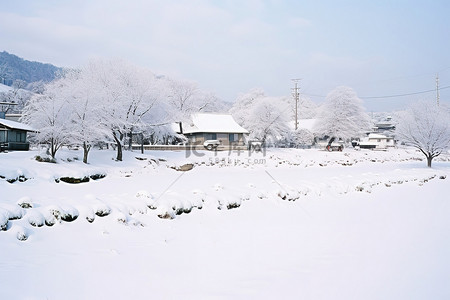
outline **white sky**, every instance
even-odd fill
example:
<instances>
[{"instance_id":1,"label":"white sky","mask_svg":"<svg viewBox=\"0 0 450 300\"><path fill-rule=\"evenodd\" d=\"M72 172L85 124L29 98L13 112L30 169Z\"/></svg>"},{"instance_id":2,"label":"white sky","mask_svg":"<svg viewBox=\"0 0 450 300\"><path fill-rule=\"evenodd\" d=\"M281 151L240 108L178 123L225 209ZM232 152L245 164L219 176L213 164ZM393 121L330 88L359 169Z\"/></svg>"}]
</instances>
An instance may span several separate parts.
<instances>
[{"instance_id":1,"label":"white sky","mask_svg":"<svg viewBox=\"0 0 450 300\"><path fill-rule=\"evenodd\" d=\"M441 87L450 86L450 17L450 1L408 1L404 0L354 1L284 1L273 0L221 1L194 0L162 1L129 0L125 1L103 0L2 1L0 5L0 51L4 50L29 60L52 63L58 66L77 67L93 57L120 57L150 69L156 73L197 81L202 88L214 92L225 101L234 101L237 95L255 87L261 87L271 96L289 95L293 86L291 78L302 78L300 85L302 94L325 95L338 85L346 85L354 88L360 97L402 94L435 89L435 75L439 71ZM413 96L364 100L367 111L388 110L402 108L410 101L427 98L434 99L437 93L432 92ZM441 90L441 102L450 102L450 88ZM312 96L312 101L321 102L324 98Z\"/></svg>"}]
</instances>

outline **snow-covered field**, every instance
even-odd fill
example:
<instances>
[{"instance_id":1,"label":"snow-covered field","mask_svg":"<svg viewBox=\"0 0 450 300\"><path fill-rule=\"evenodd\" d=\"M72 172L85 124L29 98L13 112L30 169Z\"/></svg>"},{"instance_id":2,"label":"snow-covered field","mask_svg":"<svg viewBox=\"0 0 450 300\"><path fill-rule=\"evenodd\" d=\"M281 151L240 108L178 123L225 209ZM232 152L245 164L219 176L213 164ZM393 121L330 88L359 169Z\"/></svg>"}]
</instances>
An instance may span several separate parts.
<instances>
[{"instance_id":1,"label":"snow-covered field","mask_svg":"<svg viewBox=\"0 0 450 300\"><path fill-rule=\"evenodd\" d=\"M0 153L0 249L0 299L329 299L450 299L450 279L450 155L441 156L433 162L433 168L427 168L422 154L412 149L391 149L387 151L356 151L348 148L341 153L316 150L270 149L265 153L209 152L190 153L165 151L145 152L124 152L124 162L114 162L115 152L95 150L89 156L90 164L82 164L82 152L64 149L57 153L58 163L39 162L34 159L35 155L46 156L42 151ZM75 184L64 182L64 177L90 180ZM191 163L194 169L184 172L176 169Z\"/></svg>"}]
</instances>

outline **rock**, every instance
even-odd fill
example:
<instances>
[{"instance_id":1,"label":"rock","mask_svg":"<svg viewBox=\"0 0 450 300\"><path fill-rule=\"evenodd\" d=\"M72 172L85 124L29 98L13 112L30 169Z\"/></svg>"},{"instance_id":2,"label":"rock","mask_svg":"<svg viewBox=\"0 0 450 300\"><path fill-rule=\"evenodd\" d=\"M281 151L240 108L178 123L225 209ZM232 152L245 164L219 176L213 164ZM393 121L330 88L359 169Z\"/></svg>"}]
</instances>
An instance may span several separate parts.
<instances>
[{"instance_id":1,"label":"rock","mask_svg":"<svg viewBox=\"0 0 450 300\"><path fill-rule=\"evenodd\" d=\"M56 225L56 220L57 222L56 218L52 217L54 218L46 218L45 221L45 225L50 227L54 225L55 223Z\"/></svg>"},{"instance_id":2,"label":"rock","mask_svg":"<svg viewBox=\"0 0 450 300\"><path fill-rule=\"evenodd\" d=\"M61 215L61 220L65 221L66 222L70 222L74 221L78 218L78 214L64 213L66 214Z\"/></svg>"},{"instance_id":3,"label":"rock","mask_svg":"<svg viewBox=\"0 0 450 300\"><path fill-rule=\"evenodd\" d=\"M56 160L54 158L48 157L42 157L38 155L36 157L35 155L35 160L39 162L45 162L52 163L56 163Z\"/></svg>"},{"instance_id":4,"label":"rock","mask_svg":"<svg viewBox=\"0 0 450 300\"><path fill-rule=\"evenodd\" d=\"M63 177L59 178L59 180L64 182L72 184L76 184L80 183L89 182L90 178L86 176L86 177L81 178L67 177Z\"/></svg>"},{"instance_id":5,"label":"rock","mask_svg":"<svg viewBox=\"0 0 450 300\"><path fill-rule=\"evenodd\" d=\"M111 213L111 209L110 208L105 206L106 207L97 208L95 212L95 216L96 215L100 217L104 217L107 216Z\"/></svg>"},{"instance_id":6,"label":"rock","mask_svg":"<svg viewBox=\"0 0 450 300\"><path fill-rule=\"evenodd\" d=\"M6 217L0 224L0 231L6 231L8 228L8 220Z\"/></svg>"},{"instance_id":7,"label":"rock","mask_svg":"<svg viewBox=\"0 0 450 300\"><path fill-rule=\"evenodd\" d=\"M357 192L358 190L360 192L364 190L364 187L360 186L358 186L355 188Z\"/></svg>"},{"instance_id":8,"label":"rock","mask_svg":"<svg viewBox=\"0 0 450 300\"><path fill-rule=\"evenodd\" d=\"M16 236L19 241L26 241L28 239L28 235L24 228L21 228L23 229L18 231Z\"/></svg>"},{"instance_id":9,"label":"rock","mask_svg":"<svg viewBox=\"0 0 450 300\"><path fill-rule=\"evenodd\" d=\"M240 204L238 203L228 203L227 205L227 209L239 208L240 206Z\"/></svg>"},{"instance_id":10,"label":"rock","mask_svg":"<svg viewBox=\"0 0 450 300\"><path fill-rule=\"evenodd\" d=\"M90 179L95 180L97 180L102 179L106 177L106 174L93 174L95 175L91 175L90 178Z\"/></svg>"},{"instance_id":11,"label":"rock","mask_svg":"<svg viewBox=\"0 0 450 300\"><path fill-rule=\"evenodd\" d=\"M21 208L28 209L33 207L33 205L31 199L32 198L27 197L23 197L19 199L17 203Z\"/></svg>"},{"instance_id":12,"label":"rock","mask_svg":"<svg viewBox=\"0 0 450 300\"><path fill-rule=\"evenodd\" d=\"M24 177L26 176L21 175L16 178L10 178L6 180L9 183L13 183L17 181L20 182L24 182L28 180L28 178Z\"/></svg>"},{"instance_id":13,"label":"rock","mask_svg":"<svg viewBox=\"0 0 450 300\"><path fill-rule=\"evenodd\" d=\"M190 163L186 163L188 164L185 164L181 166L178 167L174 167L172 168L178 171L188 171L193 169L194 165Z\"/></svg>"},{"instance_id":14,"label":"rock","mask_svg":"<svg viewBox=\"0 0 450 300\"><path fill-rule=\"evenodd\" d=\"M162 219L174 219L175 217L173 213L165 212L163 213L158 214L158 217Z\"/></svg>"}]
</instances>

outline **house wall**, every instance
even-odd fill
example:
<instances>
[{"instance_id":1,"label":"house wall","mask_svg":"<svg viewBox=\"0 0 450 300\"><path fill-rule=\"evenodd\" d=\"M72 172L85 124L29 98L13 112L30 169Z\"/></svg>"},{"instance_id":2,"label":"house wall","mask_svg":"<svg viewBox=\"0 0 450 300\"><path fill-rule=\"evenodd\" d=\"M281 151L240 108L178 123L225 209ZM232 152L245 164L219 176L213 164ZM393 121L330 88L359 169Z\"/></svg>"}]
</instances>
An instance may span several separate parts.
<instances>
[{"instance_id":1,"label":"house wall","mask_svg":"<svg viewBox=\"0 0 450 300\"><path fill-rule=\"evenodd\" d=\"M7 136L7 131L2 129L0 129L0 143L2 143L6 142Z\"/></svg>"},{"instance_id":2,"label":"house wall","mask_svg":"<svg viewBox=\"0 0 450 300\"><path fill-rule=\"evenodd\" d=\"M376 143L376 148L379 149L384 149L390 146L394 146L394 140L392 139L385 139L369 138L368 141L371 142Z\"/></svg>"},{"instance_id":3,"label":"house wall","mask_svg":"<svg viewBox=\"0 0 450 300\"><path fill-rule=\"evenodd\" d=\"M215 139L219 140L221 141L221 145L226 146L235 145L239 146L243 146L244 144L244 136L242 133L236 134L234 136L235 141L230 142L230 138L229 133L218 133L214 134L210 133L193 133L185 136L188 138L188 144L193 145L203 145L203 144L206 140Z\"/></svg>"},{"instance_id":4,"label":"house wall","mask_svg":"<svg viewBox=\"0 0 450 300\"><path fill-rule=\"evenodd\" d=\"M27 131L17 130L8 130L4 128L0 128L0 142L2 150L29 150L29 144L26 140Z\"/></svg>"}]
</instances>

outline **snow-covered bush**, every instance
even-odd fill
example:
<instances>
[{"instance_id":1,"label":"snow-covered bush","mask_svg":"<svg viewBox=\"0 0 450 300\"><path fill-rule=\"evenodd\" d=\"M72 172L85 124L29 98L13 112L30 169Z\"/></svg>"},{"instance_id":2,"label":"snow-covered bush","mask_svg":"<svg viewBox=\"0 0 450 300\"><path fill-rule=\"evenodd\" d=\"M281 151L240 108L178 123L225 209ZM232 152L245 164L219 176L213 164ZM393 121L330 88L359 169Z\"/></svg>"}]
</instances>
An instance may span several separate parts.
<instances>
[{"instance_id":1,"label":"snow-covered bush","mask_svg":"<svg viewBox=\"0 0 450 300\"><path fill-rule=\"evenodd\" d=\"M79 211L75 208L71 206L66 206L62 209L61 213L61 217L60 215L62 221L69 222L75 221L78 217L79 215Z\"/></svg>"},{"instance_id":2,"label":"snow-covered bush","mask_svg":"<svg viewBox=\"0 0 450 300\"><path fill-rule=\"evenodd\" d=\"M291 144L295 147L303 147L312 145L314 142L314 136L313 134L310 130L302 128L298 129L290 132L290 138Z\"/></svg>"},{"instance_id":3,"label":"snow-covered bush","mask_svg":"<svg viewBox=\"0 0 450 300\"><path fill-rule=\"evenodd\" d=\"M4 210L0 209L0 230L2 231L6 231L8 227L8 223L9 219L8 213Z\"/></svg>"},{"instance_id":4,"label":"snow-covered bush","mask_svg":"<svg viewBox=\"0 0 450 300\"><path fill-rule=\"evenodd\" d=\"M32 210L27 213L27 219L30 225L34 226L35 227L42 227L45 223L45 219L42 213L37 210Z\"/></svg>"},{"instance_id":5,"label":"snow-covered bush","mask_svg":"<svg viewBox=\"0 0 450 300\"><path fill-rule=\"evenodd\" d=\"M26 241L28 239L29 235L28 230L25 228L21 226L16 229L16 238L20 241Z\"/></svg>"},{"instance_id":6,"label":"snow-covered bush","mask_svg":"<svg viewBox=\"0 0 450 300\"><path fill-rule=\"evenodd\" d=\"M96 215L100 217L103 217L108 216L111 212L111 208L105 204L103 203L99 203L95 205L93 209L94 209L95 216Z\"/></svg>"}]
</instances>

